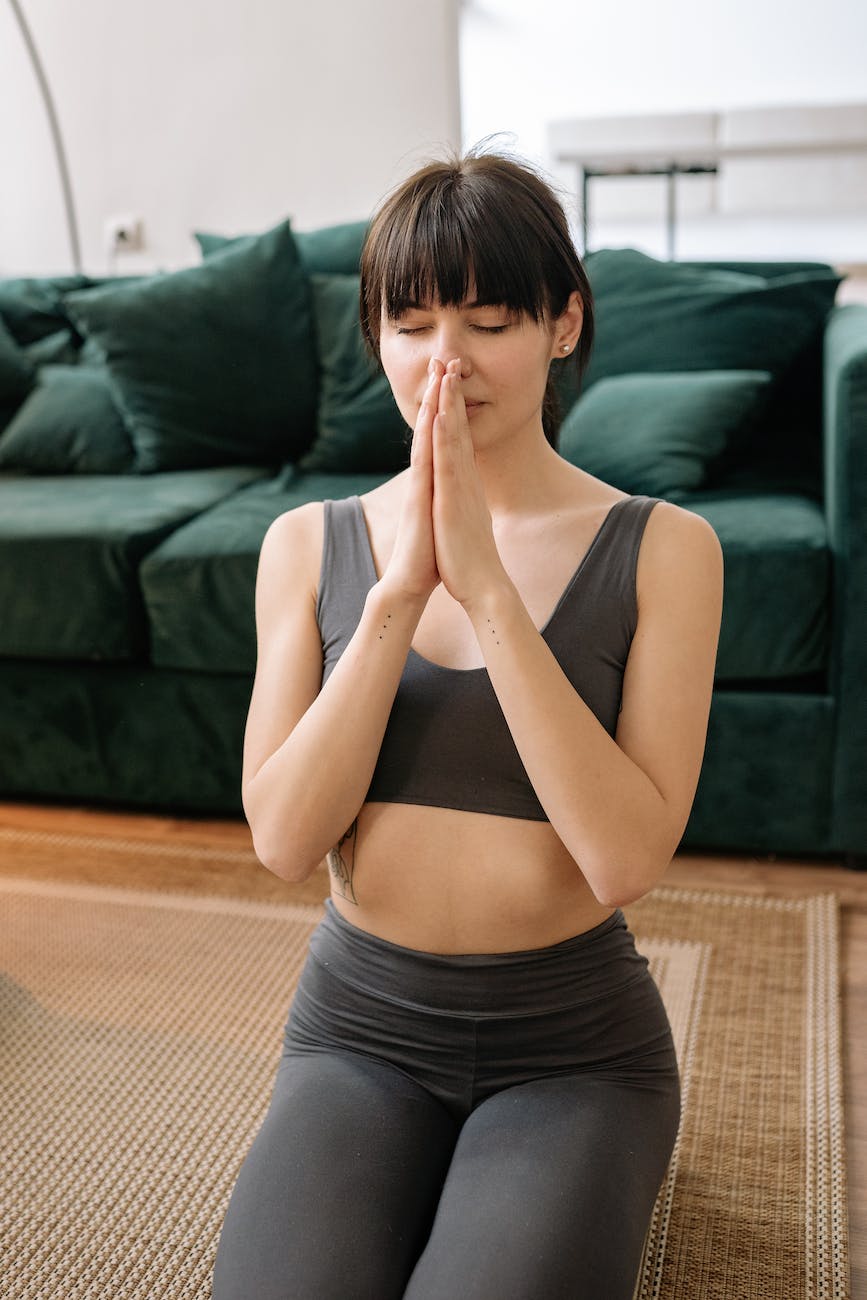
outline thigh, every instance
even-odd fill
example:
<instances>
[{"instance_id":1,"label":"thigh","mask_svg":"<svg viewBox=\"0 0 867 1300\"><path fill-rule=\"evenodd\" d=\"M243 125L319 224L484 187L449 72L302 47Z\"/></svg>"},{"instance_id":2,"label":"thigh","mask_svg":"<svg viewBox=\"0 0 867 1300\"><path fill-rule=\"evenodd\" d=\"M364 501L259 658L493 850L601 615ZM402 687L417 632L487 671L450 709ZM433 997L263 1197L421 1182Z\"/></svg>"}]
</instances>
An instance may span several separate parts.
<instances>
[{"instance_id":1,"label":"thigh","mask_svg":"<svg viewBox=\"0 0 867 1300\"><path fill-rule=\"evenodd\" d=\"M399 1297L426 1238L455 1141L457 1126L441 1104L408 1076L389 1065L352 1051L300 1051L282 1056L268 1112L239 1172L224 1220L213 1274L213 1300L366 1300Z\"/></svg>"},{"instance_id":2,"label":"thigh","mask_svg":"<svg viewBox=\"0 0 867 1300\"><path fill-rule=\"evenodd\" d=\"M677 1082L664 1089L626 1080L581 1074L550 1077L504 1089L482 1102L465 1121L455 1149L431 1233L405 1292L405 1300L491 1300L527 1300L538 1295L553 1300L632 1300L647 1228L676 1137L680 1111Z\"/></svg>"}]
</instances>

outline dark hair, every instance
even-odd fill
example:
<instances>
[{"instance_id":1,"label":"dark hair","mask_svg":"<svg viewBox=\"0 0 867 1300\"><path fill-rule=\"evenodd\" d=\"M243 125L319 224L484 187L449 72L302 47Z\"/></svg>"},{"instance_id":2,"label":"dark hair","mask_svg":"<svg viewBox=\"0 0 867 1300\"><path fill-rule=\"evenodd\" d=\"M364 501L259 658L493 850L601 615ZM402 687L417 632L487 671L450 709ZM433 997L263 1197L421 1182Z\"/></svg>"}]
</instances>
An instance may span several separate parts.
<instances>
[{"instance_id":1,"label":"dark hair","mask_svg":"<svg viewBox=\"0 0 867 1300\"><path fill-rule=\"evenodd\" d=\"M558 365L575 367L571 398L577 397L589 361L594 335L594 306L588 277L573 243L563 206L549 182L525 160L484 150L478 144L462 155L452 149L444 159L430 159L386 196L369 225L361 255L360 318L366 352L381 371L379 344L382 306L393 320L410 304L438 299L443 306L458 306L466 299L472 274L479 302L505 306L541 322L546 312L551 321L563 312L574 289L579 291L585 312L577 348ZM555 449L562 415L558 387L564 387L553 364L549 370L542 411L544 435Z\"/></svg>"}]
</instances>

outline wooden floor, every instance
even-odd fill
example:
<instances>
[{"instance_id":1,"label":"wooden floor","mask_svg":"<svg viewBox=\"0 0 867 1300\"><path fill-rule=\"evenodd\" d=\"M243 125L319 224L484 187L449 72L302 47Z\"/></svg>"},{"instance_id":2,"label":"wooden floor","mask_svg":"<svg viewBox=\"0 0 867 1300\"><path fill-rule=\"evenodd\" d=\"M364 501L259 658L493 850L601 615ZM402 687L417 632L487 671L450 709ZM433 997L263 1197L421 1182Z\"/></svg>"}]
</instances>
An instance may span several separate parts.
<instances>
[{"instance_id":1,"label":"wooden floor","mask_svg":"<svg viewBox=\"0 0 867 1300\"><path fill-rule=\"evenodd\" d=\"M840 899L842 924L842 1014L846 1111L846 1139L850 1216L850 1254L852 1265L852 1300L867 1300L867 874L801 859L680 852L665 875L664 884L745 892L777 897L833 891ZM63 832L69 831L211 845L215 847L253 849L249 829L242 820L184 819L82 808L0 803L0 826ZM132 873L128 863L120 863L109 879L101 868L98 883L228 894L249 899L316 902L327 896L329 880L322 869L301 886L289 886L264 868L230 862L211 867L207 873L187 869L169 874L156 863L144 865ZM79 865L72 867L61 856L41 859L40 873L57 879L96 880L95 872ZM0 852L0 872L11 870Z\"/></svg>"}]
</instances>

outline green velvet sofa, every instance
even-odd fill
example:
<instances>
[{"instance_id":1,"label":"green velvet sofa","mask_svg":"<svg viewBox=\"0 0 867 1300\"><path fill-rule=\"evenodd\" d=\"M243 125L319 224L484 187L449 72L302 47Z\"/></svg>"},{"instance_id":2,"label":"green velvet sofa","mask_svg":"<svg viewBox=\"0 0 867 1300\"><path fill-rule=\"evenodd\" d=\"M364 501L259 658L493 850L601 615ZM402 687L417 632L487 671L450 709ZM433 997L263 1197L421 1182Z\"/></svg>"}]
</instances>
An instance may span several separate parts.
<instances>
[{"instance_id":1,"label":"green velvet sofa","mask_svg":"<svg viewBox=\"0 0 867 1300\"><path fill-rule=\"evenodd\" d=\"M357 267L365 223L294 233L288 219L267 232L229 238L197 232L202 261L181 271L112 280L72 275L0 281L0 797L204 815L239 815L242 738L255 664L254 589L259 546L271 520L303 502L366 492L408 464L408 434L385 382L364 356L357 320ZM563 411L560 454L625 490L667 497L707 518L720 538L725 558L725 601L706 751L684 847L817 856L864 865L867 842L867 307L834 303L841 276L824 263L661 262L633 249L602 249L586 257L596 308L596 343L582 389L567 368L557 373Z\"/></svg>"}]
</instances>

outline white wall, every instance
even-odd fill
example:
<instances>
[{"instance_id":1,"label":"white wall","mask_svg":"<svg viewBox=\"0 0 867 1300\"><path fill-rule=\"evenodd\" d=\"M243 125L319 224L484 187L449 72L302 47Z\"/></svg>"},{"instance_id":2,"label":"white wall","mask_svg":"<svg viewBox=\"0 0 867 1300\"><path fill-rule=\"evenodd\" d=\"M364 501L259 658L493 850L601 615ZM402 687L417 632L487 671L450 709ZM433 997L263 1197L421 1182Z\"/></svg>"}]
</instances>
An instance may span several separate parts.
<instances>
[{"instance_id":1,"label":"white wall","mask_svg":"<svg viewBox=\"0 0 867 1300\"><path fill-rule=\"evenodd\" d=\"M547 151L546 124L562 118L682 111L718 111L732 108L867 100L867 5L856 0L829 0L821 6L802 0L731 0L727 5L697 4L692 0L600 0L595 4L556 0L465 0L461 17L461 91L464 144L495 131L511 133L502 140L542 165L571 195L570 216L577 228L576 171L557 164ZM745 215L688 220L679 224L677 257L795 257L867 261L867 214L847 213L835 220L808 213L754 220ZM665 258L665 178L594 181L600 213L604 214L603 187L612 197L617 187L634 195L637 211L656 200L657 216L631 222L599 221L591 232L590 246L632 244ZM700 213L709 181L697 177L678 179L679 211Z\"/></svg>"},{"instance_id":2,"label":"white wall","mask_svg":"<svg viewBox=\"0 0 867 1300\"><path fill-rule=\"evenodd\" d=\"M113 268L120 273L175 268L199 262L193 228L230 234L264 229L289 215L299 230L368 216L386 191L429 153L460 142L457 0L343 0L325 5L288 0L153 0L135 6L127 0L21 0L50 82L68 154L81 237L84 272L101 275L110 269L102 235L105 218L127 212L143 219L147 248L121 255ZM60 273L73 269L60 183L44 108L13 10L0 0L0 275Z\"/></svg>"}]
</instances>

